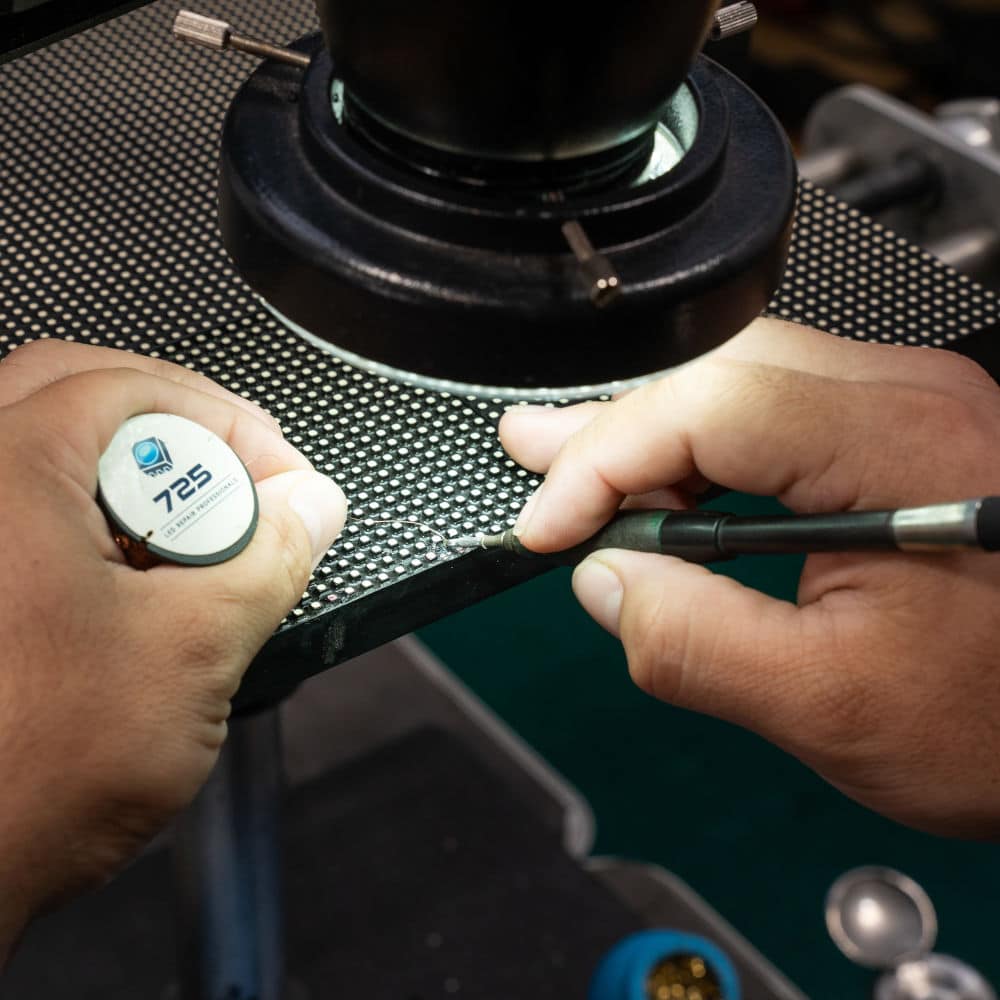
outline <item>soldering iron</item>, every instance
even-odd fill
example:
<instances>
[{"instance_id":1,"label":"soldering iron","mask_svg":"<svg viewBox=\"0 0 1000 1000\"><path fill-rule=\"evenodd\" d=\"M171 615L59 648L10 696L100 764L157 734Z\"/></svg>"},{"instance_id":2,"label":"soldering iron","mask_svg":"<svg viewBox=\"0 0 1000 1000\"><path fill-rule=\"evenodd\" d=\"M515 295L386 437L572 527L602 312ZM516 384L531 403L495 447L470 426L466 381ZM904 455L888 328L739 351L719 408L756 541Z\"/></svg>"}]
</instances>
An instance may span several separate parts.
<instances>
[{"instance_id":1,"label":"soldering iron","mask_svg":"<svg viewBox=\"0 0 1000 1000\"><path fill-rule=\"evenodd\" d=\"M786 554L872 550L914 552L933 552L959 549L1000 550L1000 496L921 507L891 510L748 517L713 511L633 510L619 512L607 525L583 543L559 552L540 554L525 547L511 529L499 534L460 537L449 543L455 547L501 550L525 557L543 558L571 566L597 550L614 548L670 555L697 563L723 561L745 554Z\"/></svg>"}]
</instances>

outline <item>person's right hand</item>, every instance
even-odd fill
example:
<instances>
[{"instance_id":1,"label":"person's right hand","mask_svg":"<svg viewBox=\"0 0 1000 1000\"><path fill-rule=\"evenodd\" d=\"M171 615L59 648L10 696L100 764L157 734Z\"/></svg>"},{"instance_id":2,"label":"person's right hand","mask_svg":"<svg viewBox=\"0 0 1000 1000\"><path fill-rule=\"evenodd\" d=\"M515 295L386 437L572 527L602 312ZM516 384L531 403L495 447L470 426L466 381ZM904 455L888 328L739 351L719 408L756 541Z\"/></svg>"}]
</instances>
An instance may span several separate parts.
<instances>
[{"instance_id":1,"label":"person's right hand","mask_svg":"<svg viewBox=\"0 0 1000 1000\"><path fill-rule=\"evenodd\" d=\"M807 559L796 605L780 602L700 567L665 556L605 550L586 559L574 572L574 591L591 616L623 641L633 678L656 697L749 727L798 756L848 795L902 822L944 834L1000 836L1000 554L969 552L942 554L865 553L812 555ZM797 513L889 509L1000 494L1000 389L977 365L946 352L862 344L764 319L717 351L612 403L589 403L564 409L516 408L504 415L501 441L517 462L548 475L517 530L526 547L542 552L568 548L598 531L627 497L661 491L641 502L684 504L708 481L750 493L776 496Z\"/></svg>"},{"instance_id":2,"label":"person's right hand","mask_svg":"<svg viewBox=\"0 0 1000 1000\"><path fill-rule=\"evenodd\" d=\"M0 589L0 964L22 926L39 909L111 875L193 797L211 770L225 735L230 700L248 663L305 589L310 571L342 527L347 506L342 491L285 441L276 422L262 410L184 368L120 352L49 340L15 350L0 366L0 508L4 516ZM230 562L204 567L158 566L144 572L126 565L95 500L98 459L123 421L143 412L169 412L192 419L228 441L254 477L259 499L258 527L248 547Z\"/></svg>"}]
</instances>

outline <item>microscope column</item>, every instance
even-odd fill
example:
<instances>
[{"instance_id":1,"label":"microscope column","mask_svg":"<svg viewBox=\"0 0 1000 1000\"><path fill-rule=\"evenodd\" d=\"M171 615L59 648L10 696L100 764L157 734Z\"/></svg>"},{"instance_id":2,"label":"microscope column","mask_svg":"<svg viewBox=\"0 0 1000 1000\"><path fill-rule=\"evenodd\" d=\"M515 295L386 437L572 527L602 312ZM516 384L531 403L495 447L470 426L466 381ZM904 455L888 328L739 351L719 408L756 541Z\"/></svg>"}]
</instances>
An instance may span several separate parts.
<instances>
[{"instance_id":1,"label":"microscope column","mask_svg":"<svg viewBox=\"0 0 1000 1000\"><path fill-rule=\"evenodd\" d=\"M179 1000L286 1000L278 817L283 783L278 709L269 710L230 720L228 737L210 779L175 827L173 850L179 960Z\"/></svg>"}]
</instances>

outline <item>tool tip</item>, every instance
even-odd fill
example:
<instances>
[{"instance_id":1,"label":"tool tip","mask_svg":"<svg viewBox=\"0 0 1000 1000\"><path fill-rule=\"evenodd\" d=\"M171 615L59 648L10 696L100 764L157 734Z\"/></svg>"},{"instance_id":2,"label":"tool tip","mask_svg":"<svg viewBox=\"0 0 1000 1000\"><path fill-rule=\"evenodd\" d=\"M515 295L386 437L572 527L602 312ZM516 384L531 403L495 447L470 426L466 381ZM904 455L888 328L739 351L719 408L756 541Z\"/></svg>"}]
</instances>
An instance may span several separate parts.
<instances>
[{"instance_id":1,"label":"tool tip","mask_svg":"<svg viewBox=\"0 0 1000 1000\"><path fill-rule=\"evenodd\" d=\"M449 547L457 549L466 549L477 548L481 546L484 535L464 535L446 540Z\"/></svg>"}]
</instances>

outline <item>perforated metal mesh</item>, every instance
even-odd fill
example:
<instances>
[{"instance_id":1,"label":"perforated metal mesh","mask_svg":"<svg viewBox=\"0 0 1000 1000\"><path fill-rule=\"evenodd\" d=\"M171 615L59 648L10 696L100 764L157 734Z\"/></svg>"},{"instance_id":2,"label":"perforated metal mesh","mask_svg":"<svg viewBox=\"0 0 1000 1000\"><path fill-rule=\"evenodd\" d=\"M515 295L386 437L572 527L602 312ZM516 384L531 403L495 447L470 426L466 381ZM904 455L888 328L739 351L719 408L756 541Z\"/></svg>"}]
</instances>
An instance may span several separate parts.
<instances>
[{"instance_id":1,"label":"perforated metal mesh","mask_svg":"<svg viewBox=\"0 0 1000 1000\"><path fill-rule=\"evenodd\" d=\"M941 347L995 324L1000 316L997 296L947 267L931 255L804 181L800 186L800 197L790 257L782 285L768 311L781 317L807 323L831 333L858 340Z\"/></svg>"},{"instance_id":2,"label":"perforated metal mesh","mask_svg":"<svg viewBox=\"0 0 1000 1000\"><path fill-rule=\"evenodd\" d=\"M232 269L216 231L217 138L225 108L254 63L237 53L209 54L174 42L169 31L176 4L156 3L0 69L0 355L28 339L57 337L137 351L198 369L233 390L262 403L281 420L289 439L345 489L352 513L344 535L319 568L303 600L283 626L286 630L455 556L438 544L439 537L507 527L537 481L503 455L494 432L503 404L410 388L357 371L299 340L270 319ZM773 312L858 339L941 344L1000 319L996 298L813 188L803 187L790 268ZM203 12L233 21L243 31L285 42L317 27L310 2L212 3Z\"/></svg>"}]
</instances>

